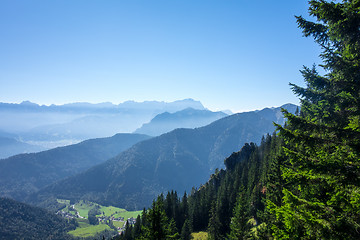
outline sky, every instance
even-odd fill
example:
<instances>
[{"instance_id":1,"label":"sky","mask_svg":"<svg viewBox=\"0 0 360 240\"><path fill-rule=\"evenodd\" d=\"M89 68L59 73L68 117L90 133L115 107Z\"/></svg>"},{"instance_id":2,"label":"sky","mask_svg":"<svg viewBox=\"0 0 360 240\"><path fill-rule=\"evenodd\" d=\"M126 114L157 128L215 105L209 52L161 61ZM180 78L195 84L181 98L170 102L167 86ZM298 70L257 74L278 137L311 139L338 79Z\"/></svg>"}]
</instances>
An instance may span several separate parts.
<instances>
[{"instance_id":1,"label":"sky","mask_svg":"<svg viewBox=\"0 0 360 240\"><path fill-rule=\"evenodd\" d=\"M297 28L295 16L301 15L309 19L307 1L303 0L164 0L61 0L54 1L42 0L1 0L0 5L0 102L18 103L27 100L40 104L61 104L75 102L89 102L93 103L110 102L117 104L129 100L141 102L154 100L169 102L182 99L191 98L202 102L204 106L214 111L227 109L236 112L279 106L288 103L298 104L298 98L292 93L288 82L304 85L300 71L303 67L321 63L319 56L321 50L312 39L303 37L301 29Z\"/></svg>"}]
</instances>

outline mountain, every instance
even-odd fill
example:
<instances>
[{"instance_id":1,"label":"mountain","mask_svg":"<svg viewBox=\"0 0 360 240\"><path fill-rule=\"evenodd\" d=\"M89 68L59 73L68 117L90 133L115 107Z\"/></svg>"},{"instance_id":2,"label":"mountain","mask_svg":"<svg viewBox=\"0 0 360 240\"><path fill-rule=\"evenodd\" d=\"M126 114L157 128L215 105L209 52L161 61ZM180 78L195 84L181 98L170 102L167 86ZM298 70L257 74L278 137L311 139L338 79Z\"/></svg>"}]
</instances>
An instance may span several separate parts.
<instances>
[{"instance_id":1,"label":"mountain","mask_svg":"<svg viewBox=\"0 0 360 240\"><path fill-rule=\"evenodd\" d=\"M69 239L73 239L65 232L75 228L75 226L70 224L63 218L45 210L37 207L30 206L26 204L18 202L14 200L5 198L0 198L0 240L19 239Z\"/></svg>"},{"instance_id":2,"label":"mountain","mask_svg":"<svg viewBox=\"0 0 360 240\"><path fill-rule=\"evenodd\" d=\"M0 159L6 158L17 154L34 152L38 152L45 149L42 148L42 147L25 143L16 140L16 139L5 137L1 137L0 135Z\"/></svg>"},{"instance_id":3,"label":"mountain","mask_svg":"<svg viewBox=\"0 0 360 240\"><path fill-rule=\"evenodd\" d=\"M264 134L273 132L275 128L270 118L279 112L281 108L275 108L270 111L266 110L266 118L262 116L262 111L251 112L235 114L216 121L204 127L193 129L178 129L154 138L140 142L117 156L84 172L51 185L32 195L28 200L34 203L38 203L54 197L73 200L86 199L106 205L112 205L130 209L141 209L145 206L148 206L155 197L162 192L173 189L179 192L188 191L193 187L205 182L214 169L223 167L223 160L233 152L237 151L247 142L254 142L259 143Z\"/></svg>"},{"instance_id":4,"label":"mountain","mask_svg":"<svg viewBox=\"0 0 360 240\"><path fill-rule=\"evenodd\" d=\"M127 149L136 143L149 138L149 136L137 134L117 134L112 137L95 139L85 141L78 144L57 148L50 150L37 153L25 154L17 155L6 159L0 160L0 196L8 196L22 201L29 193L32 193L47 185L64 178L78 173L87 169L97 164L101 163Z\"/></svg>"},{"instance_id":5,"label":"mountain","mask_svg":"<svg viewBox=\"0 0 360 240\"><path fill-rule=\"evenodd\" d=\"M172 102L165 102L151 101L139 102L129 101L116 105L108 102L95 104L87 103L72 103L61 105L40 105L27 101L18 104L4 103L0 103L0 132L5 131L15 135L17 139L23 142L41 146L48 149L57 146L63 146L70 143L76 143L87 139L112 136L117 133L130 133L134 131L143 124L149 121L158 114L165 112L173 113L188 108L192 108L201 110L205 109L201 102L190 99L185 99Z\"/></svg>"},{"instance_id":6,"label":"mountain","mask_svg":"<svg viewBox=\"0 0 360 240\"><path fill-rule=\"evenodd\" d=\"M143 111L156 109L157 110L162 110L159 112L175 112L188 108L203 110L205 109L201 102L189 98L187 99L174 101L174 102L145 101L140 103L132 101L127 101L117 106L121 109L138 109Z\"/></svg>"},{"instance_id":7,"label":"mountain","mask_svg":"<svg viewBox=\"0 0 360 240\"><path fill-rule=\"evenodd\" d=\"M157 136L173 130L177 128L192 128L201 127L209 124L214 121L227 116L227 114L220 112L214 112L207 110L199 110L191 108L189 108L173 113L166 112L158 115L153 118L149 123L143 124L141 128L138 129L134 132L153 136Z\"/></svg>"},{"instance_id":8,"label":"mountain","mask_svg":"<svg viewBox=\"0 0 360 240\"><path fill-rule=\"evenodd\" d=\"M298 106L293 104L286 104L278 108L265 108L259 111L257 111L258 114L265 118L269 120L277 123L282 125L285 123L285 119L281 111L281 108L283 108L287 110L292 113L295 113L298 108Z\"/></svg>"}]
</instances>

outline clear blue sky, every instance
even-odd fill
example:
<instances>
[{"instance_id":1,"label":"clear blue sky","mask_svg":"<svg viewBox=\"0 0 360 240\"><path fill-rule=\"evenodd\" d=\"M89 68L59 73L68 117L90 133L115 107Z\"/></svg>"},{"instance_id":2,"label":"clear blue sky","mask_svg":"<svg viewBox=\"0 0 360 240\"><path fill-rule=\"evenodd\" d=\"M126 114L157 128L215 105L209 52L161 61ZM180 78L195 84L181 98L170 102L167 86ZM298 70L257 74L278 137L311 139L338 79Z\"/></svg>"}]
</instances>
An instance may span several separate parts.
<instances>
[{"instance_id":1,"label":"clear blue sky","mask_svg":"<svg viewBox=\"0 0 360 240\"><path fill-rule=\"evenodd\" d=\"M109 101L116 104L128 100L143 101L148 100L171 101L187 98L198 100L211 110L229 109L235 112L298 102L288 86L289 82L303 85L303 80L299 72L303 65L309 66L320 63L318 56L321 49L309 38L304 38L301 31L297 26L294 15L307 16L308 2L304 0L151 0L121 0L117 1L69 0L58 1L38 0L1 0L0 5L0 102L19 102L27 100L41 104L60 104L79 101L96 103Z\"/></svg>"}]
</instances>

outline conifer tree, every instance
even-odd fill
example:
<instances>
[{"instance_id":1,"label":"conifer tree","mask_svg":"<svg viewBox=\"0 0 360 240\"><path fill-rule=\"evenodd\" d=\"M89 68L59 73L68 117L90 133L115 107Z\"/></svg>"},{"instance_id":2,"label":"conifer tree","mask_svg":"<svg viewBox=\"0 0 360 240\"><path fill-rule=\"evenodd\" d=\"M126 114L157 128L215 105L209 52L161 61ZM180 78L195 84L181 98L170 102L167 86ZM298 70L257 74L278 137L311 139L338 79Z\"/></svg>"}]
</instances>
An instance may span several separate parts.
<instances>
[{"instance_id":1,"label":"conifer tree","mask_svg":"<svg viewBox=\"0 0 360 240\"><path fill-rule=\"evenodd\" d=\"M222 239L222 237L220 233L220 220L216 210L216 201L213 201L211 210L210 212L210 216L208 229L209 239L212 240L218 240Z\"/></svg>"},{"instance_id":2,"label":"conifer tree","mask_svg":"<svg viewBox=\"0 0 360 240\"><path fill-rule=\"evenodd\" d=\"M173 217L167 225L166 232L167 230L166 238L164 239L178 239L180 238L180 234L178 232L178 228L177 230L175 219L174 221Z\"/></svg>"},{"instance_id":3,"label":"conifer tree","mask_svg":"<svg viewBox=\"0 0 360 240\"><path fill-rule=\"evenodd\" d=\"M316 67L310 68L305 67L301 72L306 83L306 87L301 87L291 84L293 91L300 97L301 103L300 114L294 115L284 111L285 116L288 120L287 127L278 126L280 133L284 138L286 147L284 149L288 162L281 172L285 182L282 203L269 202L269 209L276 217L279 224L273 225L273 236L278 239L360 239L360 90L360 0L344 0L340 2L329 2L322 0L311 0L309 10L310 15L316 18L317 22L310 22L301 17L297 17L297 22L306 37L312 36L322 49L321 57L324 63L320 65L325 71L326 75L321 75L317 72Z\"/></svg>"},{"instance_id":4,"label":"conifer tree","mask_svg":"<svg viewBox=\"0 0 360 240\"><path fill-rule=\"evenodd\" d=\"M185 220L184 224L181 231L181 240L190 240L191 238L191 233L189 220Z\"/></svg>"},{"instance_id":5,"label":"conifer tree","mask_svg":"<svg viewBox=\"0 0 360 240\"><path fill-rule=\"evenodd\" d=\"M127 220L126 222L125 230L124 232L123 239L128 240L132 240L133 238L133 237L132 233L133 229L131 225Z\"/></svg>"},{"instance_id":6,"label":"conifer tree","mask_svg":"<svg viewBox=\"0 0 360 240\"><path fill-rule=\"evenodd\" d=\"M180 223L183 224L184 224L184 223L188 218L189 207L188 204L188 198L186 192L185 192L182 198L180 206L181 215L181 219ZM190 227L190 224L189 225Z\"/></svg>"},{"instance_id":7,"label":"conifer tree","mask_svg":"<svg viewBox=\"0 0 360 240\"><path fill-rule=\"evenodd\" d=\"M237 240L240 239L244 239L246 227L247 219L246 207L245 196L243 192L243 188L242 188L238 197L233 213L233 217L231 218L231 222L230 226L231 230L229 235L229 239Z\"/></svg>"},{"instance_id":8,"label":"conifer tree","mask_svg":"<svg viewBox=\"0 0 360 240\"><path fill-rule=\"evenodd\" d=\"M138 215L135 223L133 229L133 233L134 239L136 239L140 236L142 232L141 231L141 220L140 215Z\"/></svg>"},{"instance_id":9,"label":"conifer tree","mask_svg":"<svg viewBox=\"0 0 360 240\"><path fill-rule=\"evenodd\" d=\"M165 239L167 234L167 230L166 227L168 223L168 219L165 212L164 207L164 202L163 197L164 196L160 195L155 202L154 200L151 208L150 208L146 214L146 219L148 223L144 230L144 234L145 238L150 239L158 240Z\"/></svg>"},{"instance_id":10,"label":"conifer tree","mask_svg":"<svg viewBox=\"0 0 360 240\"><path fill-rule=\"evenodd\" d=\"M143 213L143 219L146 219L146 223L143 227L142 234L138 239L152 239L156 240L171 239L178 239L179 237L178 229L176 228L176 224L173 218L169 219L166 215L164 207L164 198L162 194L153 202L151 209L150 207L147 212Z\"/></svg>"}]
</instances>

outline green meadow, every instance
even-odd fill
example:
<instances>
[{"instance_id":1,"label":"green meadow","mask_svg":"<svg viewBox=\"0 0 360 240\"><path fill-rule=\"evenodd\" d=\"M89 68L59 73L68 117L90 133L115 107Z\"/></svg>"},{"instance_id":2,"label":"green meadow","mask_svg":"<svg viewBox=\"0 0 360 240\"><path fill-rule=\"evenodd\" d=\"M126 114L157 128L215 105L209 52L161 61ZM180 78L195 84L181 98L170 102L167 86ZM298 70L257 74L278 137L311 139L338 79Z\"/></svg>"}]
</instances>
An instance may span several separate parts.
<instances>
[{"instance_id":1,"label":"green meadow","mask_svg":"<svg viewBox=\"0 0 360 240\"><path fill-rule=\"evenodd\" d=\"M208 233L206 232L195 232L197 233L192 233L191 235L193 240L207 240L208 238Z\"/></svg>"},{"instance_id":2,"label":"green meadow","mask_svg":"<svg viewBox=\"0 0 360 240\"><path fill-rule=\"evenodd\" d=\"M97 233L101 232L105 230L111 230L111 228L107 225L106 224L92 225L82 223L80 224L79 222L79 227L69 232L68 233L76 237L89 237L93 236Z\"/></svg>"},{"instance_id":3,"label":"green meadow","mask_svg":"<svg viewBox=\"0 0 360 240\"><path fill-rule=\"evenodd\" d=\"M119 208L112 206L103 206L93 202L87 201L82 200L76 203L72 206L70 205L70 201L65 199L57 199L58 202L66 205L67 206L61 210L63 211L70 212L75 215L77 210L82 218L76 218L79 225L76 229L68 233L76 237L90 237L96 234L105 230L112 230L109 226L104 223L100 223L97 225L90 225L87 219L88 217L88 212L95 207L99 209L100 214L97 215L97 217L112 217L117 218L121 217L124 218L124 221L112 221L112 223L116 228L123 227L127 219L132 217L135 218L140 215L142 211L128 211L125 209Z\"/></svg>"}]
</instances>

